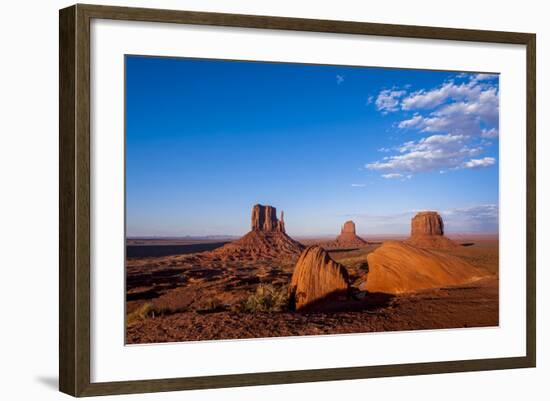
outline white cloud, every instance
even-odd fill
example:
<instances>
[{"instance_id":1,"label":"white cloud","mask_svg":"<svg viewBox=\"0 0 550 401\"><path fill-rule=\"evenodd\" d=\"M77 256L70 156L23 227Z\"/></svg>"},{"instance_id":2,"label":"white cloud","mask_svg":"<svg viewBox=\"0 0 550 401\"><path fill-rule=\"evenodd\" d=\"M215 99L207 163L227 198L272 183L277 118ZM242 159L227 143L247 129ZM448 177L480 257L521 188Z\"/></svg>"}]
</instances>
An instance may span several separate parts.
<instances>
[{"instance_id":1,"label":"white cloud","mask_svg":"<svg viewBox=\"0 0 550 401\"><path fill-rule=\"evenodd\" d=\"M472 79L472 80L479 81L490 80L498 78L498 74L493 74L481 73L477 73Z\"/></svg>"},{"instance_id":2,"label":"white cloud","mask_svg":"<svg viewBox=\"0 0 550 401\"><path fill-rule=\"evenodd\" d=\"M421 115L417 113L411 118L410 119L399 122L398 127L402 129L413 128L421 126L423 126L424 119Z\"/></svg>"},{"instance_id":3,"label":"white cloud","mask_svg":"<svg viewBox=\"0 0 550 401\"><path fill-rule=\"evenodd\" d=\"M479 168L491 166L495 164L496 160L495 158L491 157L483 157L485 158L477 159L472 159L466 162L464 162L462 166L465 168Z\"/></svg>"},{"instance_id":4,"label":"white cloud","mask_svg":"<svg viewBox=\"0 0 550 401\"><path fill-rule=\"evenodd\" d=\"M354 187L361 188L366 186L366 184L353 183L352 185L351 183L351 187Z\"/></svg>"},{"instance_id":5,"label":"white cloud","mask_svg":"<svg viewBox=\"0 0 550 401\"><path fill-rule=\"evenodd\" d=\"M485 204L484 205L480 205L444 210L440 212L444 221L447 230L453 232L498 232L499 209L497 204Z\"/></svg>"},{"instance_id":6,"label":"white cloud","mask_svg":"<svg viewBox=\"0 0 550 401\"><path fill-rule=\"evenodd\" d=\"M397 147L390 148L398 153L364 165L367 169L384 171L388 174L400 174L404 176L417 173L435 171L444 172L450 170L487 167L495 164L496 160L490 157L481 157L485 148L492 145L487 139L498 138L499 100L498 83L493 80L499 76L491 74L465 74L459 77L466 82L458 83L448 81L431 90L422 89L408 94L403 90L382 90L376 100L377 108L384 113L401 109L415 111L413 115L397 123L397 128L426 133L430 135L419 140L408 141Z\"/></svg>"},{"instance_id":7,"label":"white cloud","mask_svg":"<svg viewBox=\"0 0 550 401\"><path fill-rule=\"evenodd\" d=\"M438 87L430 90L421 90L411 93L402 99L400 107L404 110L433 110L427 113L416 112L413 116L398 123L398 128L405 129L414 129L424 132L460 134L475 136L498 137L499 100L498 85L494 82L490 82L498 75L488 74L470 75L469 81L458 84L452 81L444 83Z\"/></svg>"},{"instance_id":8,"label":"white cloud","mask_svg":"<svg viewBox=\"0 0 550 401\"><path fill-rule=\"evenodd\" d=\"M495 128L490 128L492 129L482 129L481 136L484 138L497 138L499 135L499 130Z\"/></svg>"},{"instance_id":9,"label":"white cloud","mask_svg":"<svg viewBox=\"0 0 550 401\"><path fill-rule=\"evenodd\" d=\"M459 100L468 99L473 99L479 96L479 95L482 90L481 86L477 85L473 80L467 83L456 84L453 82L447 82L437 88L427 91L423 89L412 93L402 100L402 104L401 106L403 110L428 109L432 109L441 105L449 99Z\"/></svg>"},{"instance_id":10,"label":"white cloud","mask_svg":"<svg viewBox=\"0 0 550 401\"><path fill-rule=\"evenodd\" d=\"M463 216L467 215L473 218L498 218L499 212L498 205L494 204L486 204L482 205L472 206L461 208L457 208L445 210L441 210L441 214L448 217L453 216Z\"/></svg>"},{"instance_id":11,"label":"white cloud","mask_svg":"<svg viewBox=\"0 0 550 401\"><path fill-rule=\"evenodd\" d=\"M479 155L484 149L479 146L472 146L468 145L466 136L462 135L434 135L415 141L410 141L403 144L398 148L399 154L387 157L382 160L366 164L366 169L381 171L389 171L386 175L393 174L401 174L401 175L452 169L464 168L467 160ZM394 176L385 178L398 178Z\"/></svg>"},{"instance_id":12,"label":"white cloud","mask_svg":"<svg viewBox=\"0 0 550 401\"><path fill-rule=\"evenodd\" d=\"M382 174L382 177L386 179L394 179L403 178L404 176L403 174L397 173L389 173L387 174Z\"/></svg>"},{"instance_id":13,"label":"white cloud","mask_svg":"<svg viewBox=\"0 0 550 401\"><path fill-rule=\"evenodd\" d=\"M497 233L499 212L498 205L494 204L482 204L478 205L446 209L440 209L435 205L427 205L426 210L435 210L439 212L443 218L446 232L451 233ZM397 234L408 235L410 231L411 218L420 210L410 210L406 211L380 215L367 213L356 213L345 216L353 219L358 225L360 232L369 232L373 234Z\"/></svg>"},{"instance_id":14,"label":"white cloud","mask_svg":"<svg viewBox=\"0 0 550 401\"><path fill-rule=\"evenodd\" d=\"M452 118L453 117L466 117L490 124L498 124L499 105L498 92L497 88L491 87L489 88L485 88L475 96L472 97L465 101L457 102L444 106L432 114L436 116Z\"/></svg>"},{"instance_id":15,"label":"white cloud","mask_svg":"<svg viewBox=\"0 0 550 401\"><path fill-rule=\"evenodd\" d=\"M399 110L400 98L406 94L406 91L402 90L391 89L387 89L381 91L376 99L375 103L377 110L381 111L385 113Z\"/></svg>"},{"instance_id":16,"label":"white cloud","mask_svg":"<svg viewBox=\"0 0 550 401\"><path fill-rule=\"evenodd\" d=\"M444 132L454 134L463 134L473 136L495 137L499 134L497 128L481 128L482 124L489 125L498 125L499 109L498 93L496 88L489 88L480 92L475 96L465 101L457 101L453 103L443 105L434 111L424 116L417 113L412 117L398 123L398 128L405 129L416 129L422 132Z\"/></svg>"},{"instance_id":17,"label":"white cloud","mask_svg":"<svg viewBox=\"0 0 550 401\"><path fill-rule=\"evenodd\" d=\"M343 75L341 75L337 74L336 77L336 81L338 85L339 85L344 82L345 78Z\"/></svg>"}]
</instances>

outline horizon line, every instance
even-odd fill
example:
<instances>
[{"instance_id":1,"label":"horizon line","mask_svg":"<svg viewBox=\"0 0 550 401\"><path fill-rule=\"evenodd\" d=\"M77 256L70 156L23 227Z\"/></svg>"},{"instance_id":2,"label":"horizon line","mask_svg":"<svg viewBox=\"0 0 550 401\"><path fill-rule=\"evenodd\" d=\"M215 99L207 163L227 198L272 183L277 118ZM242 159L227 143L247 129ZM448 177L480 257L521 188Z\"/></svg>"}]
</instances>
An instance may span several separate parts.
<instances>
[{"instance_id":1,"label":"horizon line","mask_svg":"<svg viewBox=\"0 0 550 401\"><path fill-rule=\"evenodd\" d=\"M169 239L192 238L204 238L215 237L219 238L223 237L234 238L240 238L247 233L242 234L212 234L196 235L190 234L168 235L127 235L125 239ZM451 232L447 232L443 235L499 235L499 231L452 231ZM303 234L292 234L287 232L288 235L294 237L310 238L327 237L334 237L339 235L339 233ZM365 237L372 236L378 237L385 236L410 236L410 232L405 233L356 233L356 235Z\"/></svg>"}]
</instances>

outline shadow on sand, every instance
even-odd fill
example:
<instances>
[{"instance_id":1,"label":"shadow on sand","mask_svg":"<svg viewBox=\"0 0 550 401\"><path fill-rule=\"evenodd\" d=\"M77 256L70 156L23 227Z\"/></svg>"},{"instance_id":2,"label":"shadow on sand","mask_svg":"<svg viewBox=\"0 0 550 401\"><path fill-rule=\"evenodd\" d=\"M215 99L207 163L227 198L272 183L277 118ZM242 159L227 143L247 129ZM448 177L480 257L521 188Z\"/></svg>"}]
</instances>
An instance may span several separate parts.
<instances>
[{"instance_id":1,"label":"shadow on sand","mask_svg":"<svg viewBox=\"0 0 550 401\"><path fill-rule=\"evenodd\" d=\"M335 299L335 295L331 294L299 310L298 313L330 313L353 312L376 312L389 306L395 296L391 294L383 293L372 293L362 292L353 295L345 299ZM291 302L291 310L293 310L292 306Z\"/></svg>"}]
</instances>

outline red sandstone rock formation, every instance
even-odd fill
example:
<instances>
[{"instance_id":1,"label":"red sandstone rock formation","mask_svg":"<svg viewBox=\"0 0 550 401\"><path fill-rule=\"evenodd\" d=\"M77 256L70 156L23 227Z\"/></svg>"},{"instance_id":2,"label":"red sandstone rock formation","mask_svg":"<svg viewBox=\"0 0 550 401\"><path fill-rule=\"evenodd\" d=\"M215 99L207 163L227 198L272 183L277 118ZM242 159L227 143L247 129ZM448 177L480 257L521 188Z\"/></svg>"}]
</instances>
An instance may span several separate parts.
<instances>
[{"instance_id":1,"label":"red sandstone rock formation","mask_svg":"<svg viewBox=\"0 0 550 401\"><path fill-rule=\"evenodd\" d=\"M440 215L434 211L418 212L411 221L411 237L405 242L407 243L422 248L431 248L448 249L457 247L458 245L448 238L444 236L444 224Z\"/></svg>"},{"instance_id":2,"label":"red sandstone rock formation","mask_svg":"<svg viewBox=\"0 0 550 401\"><path fill-rule=\"evenodd\" d=\"M211 252L211 253L224 259L235 260L282 259L289 259L296 258L304 248L303 245L296 241L286 234L283 213L281 213L281 220L277 219L276 212L276 208L268 205L260 205L258 204L253 206L252 215L251 231L239 239Z\"/></svg>"},{"instance_id":3,"label":"red sandstone rock formation","mask_svg":"<svg viewBox=\"0 0 550 401\"><path fill-rule=\"evenodd\" d=\"M341 230L341 234L337 237L336 242L341 245L354 247L355 246L361 246L367 244L363 239L356 235L356 230L355 223L351 220L345 222Z\"/></svg>"},{"instance_id":4,"label":"red sandstone rock formation","mask_svg":"<svg viewBox=\"0 0 550 401\"><path fill-rule=\"evenodd\" d=\"M363 246L368 243L360 237L356 235L355 224L352 220L345 222L341 229L340 235L333 241L321 244L325 249L346 248L357 248Z\"/></svg>"},{"instance_id":5,"label":"red sandstone rock formation","mask_svg":"<svg viewBox=\"0 0 550 401\"><path fill-rule=\"evenodd\" d=\"M284 212L281 212L281 220L278 220L276 214L276 208L268 205L264 206L264 205L257 204L253 206L252 215L252 231L268 231L285 232L284 223Z\"/></svg>"},{"instance_id":6,"label":"red sandstone rock formation","mask_svg":"<svg viewBox=\"0 0 550 401\"><path fill-rule=\"evenodd\" d=\"M441 217L437 212L431 211L417 213L413 218L411 222L411 236L428 235L444 235L444 226L443 221Z\"/></svg>"},{"instance_id":7,"label":"red sandstone rock formation","mask_svg":"<svg viewBox=\"0 0 550 401\"><path fill-rule=\"evenodd\" d=\"M409 244L396 241L388 241L367 256L368 268L366 279L358 288L371 292L378 292L396 294L411 292L432 288L436 288L469 283L490 275L486 270L476 267L458 257L435 250L430 250L418 248Z\"/></svg>"},{"instance_id":8,"label":"red sandstone rock formation","mask_svg":"<svg viewBox=\"0 0 550 401\"><path fill-rule=\"evenodd\" d=\"M300 256L293 273L289 290L291 306L298 310L306 308L309 309L315 309L321 307L323 303L338 300L346 299L349 287L348 276L347 270L340 264L332 260L327 252L319 246L313 246L305 249Z\"/></svg>"}]
</instances>

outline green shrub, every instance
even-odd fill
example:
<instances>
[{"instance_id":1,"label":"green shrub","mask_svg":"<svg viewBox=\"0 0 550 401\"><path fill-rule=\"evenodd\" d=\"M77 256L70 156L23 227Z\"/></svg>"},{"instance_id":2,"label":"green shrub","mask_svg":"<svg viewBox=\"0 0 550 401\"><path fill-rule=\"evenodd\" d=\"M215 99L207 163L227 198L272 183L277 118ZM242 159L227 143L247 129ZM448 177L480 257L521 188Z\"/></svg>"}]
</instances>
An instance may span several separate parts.
<instances>
[{"instance_id":1,"label":"green shrub","mask_svg":"<svg viewBox=\"0 0 550 401\"><path fill-rule=\"evenodd\" d=\"M249 296L243 303L243 310L250 313L263 312L280 312L288 309L288 303L289 299L288 294L288 289L286 286L276 287L272 285L268 285L260 284L256 289L255 293Z\"/></svg>"}]
</instances>

